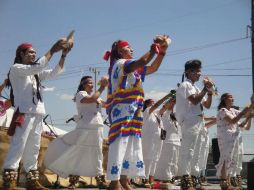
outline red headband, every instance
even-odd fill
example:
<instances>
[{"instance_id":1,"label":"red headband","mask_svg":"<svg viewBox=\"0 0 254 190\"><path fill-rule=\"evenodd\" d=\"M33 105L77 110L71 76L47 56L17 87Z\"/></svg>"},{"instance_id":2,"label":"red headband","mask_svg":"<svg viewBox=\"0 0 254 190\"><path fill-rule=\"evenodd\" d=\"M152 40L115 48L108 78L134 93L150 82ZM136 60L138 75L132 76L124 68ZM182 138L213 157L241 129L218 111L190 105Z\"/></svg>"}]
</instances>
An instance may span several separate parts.
<instances>
[{"instance_id":1,"label":"red headband","mask_svg":"<svg viewBox=\"0 0 254 190\"><path fill-rule=\"evenodd\" d=\"M28 43L23 43L19 45L16 51L16 56L18 56L20 52L29 48L33 47L32 44Z\"/></svg>"},{"instance_id":2,"label":"red headband","mask_svg":"<svg viewBox=\"0 0 254 190\"><path fill-rule=\"evenodd\" d=\"M117 48L122 48L128 46L129 46L129 45L128 41L119 41L117 44Z\"/></svg>"},{"instance_id":3,"label":"red headband","mask_svg":"<svg viewBox=\"0 0 254 190\"><path fill-rule=\"evenodd\" d=\"M122 48L128 46L129 46L129 45L128 41L119 41L117 44L117 48ZM106 51L103 57L104 60L107 61L109 60L107 59L109 59L111 55L111 51Z\"/></svg>"}]
</instances>

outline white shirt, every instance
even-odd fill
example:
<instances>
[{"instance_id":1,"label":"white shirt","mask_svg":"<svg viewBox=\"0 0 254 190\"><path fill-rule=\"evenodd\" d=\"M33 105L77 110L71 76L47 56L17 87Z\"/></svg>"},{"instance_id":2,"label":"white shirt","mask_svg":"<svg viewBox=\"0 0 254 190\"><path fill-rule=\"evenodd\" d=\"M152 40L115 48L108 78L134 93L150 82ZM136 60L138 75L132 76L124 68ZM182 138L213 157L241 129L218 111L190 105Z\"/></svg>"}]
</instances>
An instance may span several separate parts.
<instances>
[{"instance_id":1,"label":"white shirt","mask_svg":"<svg viewBox=\"0 0 254 190\"><path fill-rule=\"evenodd\" d=\"M181 123L182 123L183 120L201 115L203 114L203 111L201 109L201 104L199 103L196 105L192 104L188 99L189 96L200 93L200 91L198 87L189 80L186 80L177 88L176 93L176 117L178 122Z\"/></svg>"},{"instance_id":2,"label":"white shirt","mask_svg":"<svg viewBox=\"0 0 254 190\"><path fill-rule=\"evenodd\" d=\"M163 128L162 122L160 121L160 125L159 127L159 124L156 117L157 117L161 120L161 118L159 113L159 109L154 110L153 112L149 114L150 108L152 107L149 107L144 111L143 116L143 120L142 135L147 137L149 138L153 138L154 135L160 135L161 132L160 126L161 128Z\"/></svg>"},{"instance_id":3,"label":"white shirt","mask_svg":"<svg viewBox=\"0 0 254 190\"><path fill-rule=\"evenodd\" d=\"M38 101L36 94L37 91L36 86L36 81L34 75L37 74L40 80L50 79L63 72L63 69L57 64L55 68L52 70L53 69L45 70L45 69L48 65L48 61L46 57L44 56L37 61L37 64L31 65L21 64L17 63L11 66L10 73L10 81L12 85L14 97L14 104L15 108L19 108L19 111L23 113L33 113L45 115L45 111L44 102L42 102ZM40 93L42 97L42 90L40 90ZM33 97L34 99L35 105L33 102ZM43 101L43 96L42 99Z\"/></svg>"},{"instance_id":4,"label":"white shirt","mask_svg":"<svg viewBox=\"0 0 254 190\"><path fill-rule=\"evenodd\" d=\"M177 121L173 121L170 116L171 112L170 110L166 110L162 116L162 120L164 128L167 131L166 136L166 140L165 138L164 143L171 143L180 146L181 144L180 140L181 136L181 130L180 126Z\"/></svg>"},{"instance_id":5,"label":"white shirt","mask_svg":"<svg viewBox=\"0 0 254 190\"><path fill-rule=\"evenodd\" d=\"M233 108L230 108L228 111L226 108L222 108L218 111L217 116L217 136L219 132L220 134L221 132L221 131L229 133L235 133L237 132L237 128L239 128L237 123L232 124L225 120L223 119L227 116L230 116L232 118L236 117L240 112L240 111Z\"/></svg>"},{"instance_id":6,"label":"white shirt","mask_svg":"<svg viewBox=\"0 0 254 190\"><path fill-rule=\"evenodd\" d=\"M75 98L79 119L77 123L77 128L80 128L89 127L88 124L92 125L103 126L104 126L103 121L103 119L101 111L101 103L83 103L79 102L85 97L89 95L88 94L86 91L80 91L76 94Z\"/></svg>"}]
</instances>

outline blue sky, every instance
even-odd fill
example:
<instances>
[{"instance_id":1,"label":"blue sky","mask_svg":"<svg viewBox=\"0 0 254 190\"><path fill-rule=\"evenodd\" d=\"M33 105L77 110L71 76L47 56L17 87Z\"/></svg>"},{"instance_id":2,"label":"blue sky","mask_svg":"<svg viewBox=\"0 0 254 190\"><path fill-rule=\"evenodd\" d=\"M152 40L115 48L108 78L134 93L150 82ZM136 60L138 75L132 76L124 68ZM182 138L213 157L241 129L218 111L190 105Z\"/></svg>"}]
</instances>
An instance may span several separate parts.
<instances>
[{"instance_id":1,"label":"blue sky","mask_svg":"<svg viewBox=\"0 0 254 190\"><path fill-rule=\"evenodd\" d=\"M74 125L70 126L64 125L66 119L76 113L75 104L71 101L82 75L94 75L88 68L93 67L100 71L98 78L106 74L108 65L102 58L104 51L110 49L112 42L119 39L128 39L134 50L134 57L138 58L148 50L155 35L160 34L168 34L173 40L161 67L156 74L147 77L144 86L146 97L151 97L157 99L167 93L170 89L175 88L176 84L181 81L181 76L185 62L190 59L197 58L203 62L203 75L208 75L214 80L220 93L231 92L235 98L235 104L241 106L248 105L252 90L251 63L251 40L246 36L247 26L251 24L251 0L215 0L211 1L197 0L160 0L156 1L142 0L131 0L125 1L117 0L99 1L77 0L73 1L61 0L22 0L0 0L0 62L1 66L0 75L0 80L3 81L13 61L17 45L23 42L31 42L37 50L37 55L42 56L52 45L57 39L66 36L73 28L75 32L75 46L66 59L65 73L56 80L48 81L43 84L55 90L44 93L47 113L51 116L53 124L64 129L73 129ZM253 126L251 130L243 133L246 153L254 153L254 146L251 142L254 136ZM206 111L206 115L215 115L218 102L218 98L214 98L213 109ZM52 68L58 61L60 54L56 54L49 64ZM210 136L214 137L216 133L216 126L210 132ZM103 98L107 97L104 91Z\"/></svg>"}]
</instances>

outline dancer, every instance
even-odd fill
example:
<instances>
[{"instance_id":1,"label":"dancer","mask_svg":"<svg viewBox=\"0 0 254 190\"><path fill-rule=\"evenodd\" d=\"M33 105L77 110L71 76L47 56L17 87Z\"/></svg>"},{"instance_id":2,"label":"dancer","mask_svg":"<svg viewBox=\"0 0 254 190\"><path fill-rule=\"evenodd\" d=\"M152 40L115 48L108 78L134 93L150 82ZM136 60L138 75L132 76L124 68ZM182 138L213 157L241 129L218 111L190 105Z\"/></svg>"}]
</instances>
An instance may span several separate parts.
<instances>
[{"instance_id":1,"label":"dancer","mask_svg":"<svg viewBox=\"0 0 254 190\"><path fill-rule=\"evenodd\" d=\"M16 111L15 112L8 133L9 135L13 135L11 139L10 147L3 166L4 170L3 175L3 187L7 190L13 190L18 189L16 184L17 172L20 160L22 159L24 168L27 173L26 190L47 190L39 182L39 173L37 169L37 160L39 152L42 129L42 121L45 111L41 89L42 87L40 81L47 79L51 79L62 72L66 56L71 49L73 42L69 41L69 42L65 39L59 39L53 46L44 56L37 60L35 60L36 52L31 43L24 43L18 46L14 63L11 67L9 74L9 78L11 86L11 99ZM48 63L54 54L62 50L62 55L59 62L53 70L46 70Z\"/></svg>"},{"instance_id":2,"label":"dancer","mask_svg":"<svg viewBox=\"0 0 254 190\"><path fill-rule=\"evenodd\" d=\"M254 105L254 101L252 99L251 105L246 107L241 111L239 111L232 107L234 100L232 94L228 93L224 93L220 98L220 102L218 106L217 121L217 135L219 148L220 152L220 156L219 163L216 165L217 173L216 175L221 179L220 185L222 190L226 190L234 189L233 185L231 184L230 177L233 177L234 170L237 166L237 162L238 156L237 150L238 144L237 145L238 131L237 133L238 122L242 117L252 109Z\"/></svg>"},{"instance_id":3,"label":"dancer","mask_svg":"<svg viewBox=\"0 0 254 190\"><path fill-rule=\"evenodd\" d=\"M182 142L180 150L179 173L182 177L181 182L181 186L183 190L191 190L195 188L197 184L196 181L199 171L195 166L199 165L198 164L198 155L194 152L199 152L200 148L197 143L200 133L201 128L204 127L203 114L203 106L206 108L210 108L212 100L212 93L210 90L214 84L209 80L204 80L204 88L200 91L198 87L195 84L199 79L201 75L201 61L196 59L187 61L185 65L185 71L183 76L183 80L184 76L188 79L181 83L176 92L176 116L177 120L182 128ZM204 98L209 91L207 99Z\"/></svg>"},{"instance_id":4,"label":"dancer","mask_svg":"<svg viewBox=\"0 0 254 190\"><path fill-rule=\"evenodd\" d=\"M209 151L209 141L208 129L214 125L216 124L216 117L204 117L205 125L202 129L201 127L201 137L200 154L199 152L200 158L198 164L199 164L198 166L200 171L200 175L198 178L199 182L203 184L201 185L207 185L207 183L205 175L206 170L207 162Z\"/></svg>"},{"instance_id":5,"label":"dancer","mask_svg":"<svg viewBox=\"0 0 254 190\"><path fill-rule=\"evenodd\" d=\"M178 169L179 151L181 144L181 128L176 119L173 111L176 101L176 97L174 96L168 100L160 110L160 114L162 114L162 120L164 128L167 132L166 138L163 142L163 145L160 158L158 162L157 168L155 174L156 179L163 180L161 181L173 184L175 183L175 178L178 174Z\"/></svg>"},{"instance_id":6,"label":"dancer","mask_svg":"<svg viewBox=\"0 0 254 190\"><path fill-rule=\"evenodd\" d=\"M158 109L159 106L171 96L173 96L169 93L161 99L155 103L153 99L147 99L144 103L143 113L144 121L142 129L142 148L143 156L145 167L145 175L146 177L144 183L146 187L150 187L153 186L154 180L154 176L156 169L158 161L160 157L163 141L161 138L161 133L162 129L164 129L161 117L160 109Z\"/></svg>"},{"instance_id":7,"label":"dancer","mask_svg":"<svg viewBox=\"0 0 254 190\"><path fill-rule=\"evenodd\" d=\"M114 189L120 190L122 185L124 189L128 190L132 189L129 184L128 176L130 177L145 176L142 152L141 137L142 118L143 98L144 94L142 86L142 81L144 81L145 75L154 73L159 67L166 53L170 41L169 37L164 35L165 36L157 36L152 45L150 51L139 59L133 61L133 50L127 41L119 40L113 43L111 51L106 52L104 59L110 58L109 77L109 84L107 104L108 104L107 111L109 117L109 121L111 125L109 133L109 145L107 177L111 180L110 189ZM150 62L151 62L157 50L158 54L150 66L145 66Z\"/></svg>"},{"instance_id":8,"label":"dancer","mask_svg":"<svg viewBox=\"0 0 254 190\"><path fill-rule=\"evenodd\" d=\"M49 146L46 153L44 162L47 168L48 168L60 176L65 178L70 177L70 188L74 189L75 185L78 181L78 176L95 177L99 188L107 188L107 186L103 172L102 164L103 160L102 148L103 140L103 129L104 125L101 111L103 102L100 98L102 93L108 84L108 77L102 77L100 81L100 86L98 90L93 93L94 84L91 76L84 76L81 80L76 94L74 100L75 100L78 114L75 118L75 122L77 123L76 129L54 140Z\"/></svg>"},{"instance_id":9,"label":"dancer","mask_svg":"<svg viewBox=\"0 0 254 190\"><path fill-rule=\"evenodd\" d=\"M7 117L6 111L12 106L11 101L9 99L5 99L1 97L0 98L0 127L6 127ZM0 96L2 96L2 92L3 90L9 82L8 78L7 80L6 78L3 83L0 86Z\"/></svg>"},{"instance_id":10,"label":"dancer","mask_svg":"<svg viewBox=\"0 0 254 190\"><path fill-rule=\"evenodd\" d=\"M237 128L237 132L238 136L236 142L236 147L234 155L237 155L237 163L235 168L234 169L233 173L233 177L231 177L231 183L234 187L238 187L241 188L242 184L242 178L241 174L242 168L242 158L244 153L242 135L242 131L247 130L249 130L250 127L252 122L253 113L250 110L250 112L246 114L246 118L242 121L239 123L239 127ZM238 109L239 111L239 106Z\"/></svg>"}]
</instances>

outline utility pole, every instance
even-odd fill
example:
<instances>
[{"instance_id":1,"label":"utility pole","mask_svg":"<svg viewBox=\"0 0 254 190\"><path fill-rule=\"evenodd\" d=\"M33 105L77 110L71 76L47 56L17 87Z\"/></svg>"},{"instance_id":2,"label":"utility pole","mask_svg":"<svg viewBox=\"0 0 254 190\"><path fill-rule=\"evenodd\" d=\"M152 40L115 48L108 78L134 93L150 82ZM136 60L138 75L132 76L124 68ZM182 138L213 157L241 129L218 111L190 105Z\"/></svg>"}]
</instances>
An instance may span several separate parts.
<instances>
[{"instance_id":1,"label":"utility pole","mask_svg":"<svg viewBox=\"0 0 254 190\"><path fill-rule=\"evenodd\" d=\"M254 37L253 33L254 21L254 0L251 0L251 34L252 50L252 89L254 93Z\"/></svg>"},{"instance_id":2,"label":"utility pole","mask_svg":"<svg viewBox=\"0 0 254 190\"><path fill-rule=\"evenodd\" d=\"M98 71L96 67L90 67L89 70L90 72L94 73L94 89L96 93L97 87L97 75L101 74L100 73L100 71Z\"/></svg>"}]
</instances>

